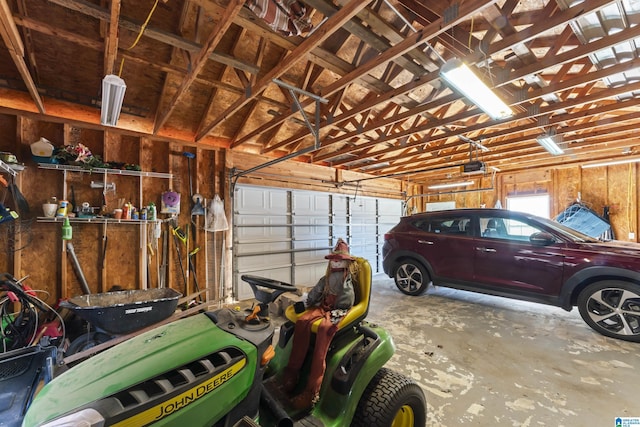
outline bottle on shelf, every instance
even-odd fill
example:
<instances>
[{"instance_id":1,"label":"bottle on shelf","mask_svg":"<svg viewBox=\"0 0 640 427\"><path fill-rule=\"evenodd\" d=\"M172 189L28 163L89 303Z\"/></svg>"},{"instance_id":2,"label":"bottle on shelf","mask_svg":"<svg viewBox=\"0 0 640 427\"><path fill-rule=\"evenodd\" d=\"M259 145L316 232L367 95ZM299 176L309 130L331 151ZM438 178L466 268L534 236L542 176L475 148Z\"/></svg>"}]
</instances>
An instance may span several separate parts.
<instances>
[{"instance_id":1,"label":"bottle on shelf","mask_svg":"<svg viewBox=\"0 0 640 427\"><path fill-rule=\"evenodd\" d=\"M151 221L156 221L157 217L156 207L154 203L152 202L150 203L149 204L147 210L147 219Z\"/></svg>"},{"instance_id":2,"label":"bottle on shelf","mask_svg":"<svg viewBox=\"0 0 640 427\"><path fill-rule=\"evenodd\" d=\"M62 240L71 240L72 238L72 228L68 217L65 217L64 220L62 227Z\"/></svg>"}]
</instances>

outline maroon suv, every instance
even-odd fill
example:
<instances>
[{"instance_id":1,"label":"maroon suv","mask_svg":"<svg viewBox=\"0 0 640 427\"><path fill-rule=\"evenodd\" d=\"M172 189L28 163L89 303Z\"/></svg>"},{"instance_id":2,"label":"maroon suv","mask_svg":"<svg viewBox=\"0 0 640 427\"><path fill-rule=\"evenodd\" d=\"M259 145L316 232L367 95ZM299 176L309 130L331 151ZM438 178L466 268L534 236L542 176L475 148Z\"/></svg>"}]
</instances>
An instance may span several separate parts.
<instances>
[{"instance_id":1,"label":"maroon suv","mask_svg":"<svg viewBox=\"0 0 640 427\"><path fill-rule=\"evenodd\" d=\"M420 295L431 284L559 306L568 311L577 305L584 321L595 330L604 335L629 341L640 342L640 245L616 241L602 242L553 221L528 214L498 209L460 209L426 213L405 217L385 235L383 250L383 267L386 274L394 279L398 288L407 295Z\"/></svg>"}]
</instances>

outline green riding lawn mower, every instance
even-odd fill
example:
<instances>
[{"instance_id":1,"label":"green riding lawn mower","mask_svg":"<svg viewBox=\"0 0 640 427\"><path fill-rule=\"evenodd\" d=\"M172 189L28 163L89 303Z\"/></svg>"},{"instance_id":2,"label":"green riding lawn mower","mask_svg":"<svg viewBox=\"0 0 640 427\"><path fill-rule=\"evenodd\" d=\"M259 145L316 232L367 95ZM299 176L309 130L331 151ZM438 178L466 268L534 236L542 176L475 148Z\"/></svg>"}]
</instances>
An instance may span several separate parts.
<instances>
[{"instance_id":1,"label":"green riding lawn mower","mask_svg":"<svg viewBox=\"0 0 640 427\"><path fill-rule=\"evenodd\" d=\"M268 305L285 292L298 292L296 287L269 279L253 276L242 277L252 288L257 302L251 310L225 309L204 312L162 325L103 351L62 372L45 385L34 397L23 420L22 426L166 426L380 426L424 426L426 422L426 403L422 390L414 381L383 366L394 353L394 342L385 330L364 320L368 310L371 286L371 268L365 259L357 258L360 267L355 306L341 322L326 359L326 369L319 398L312 407L294 410L289 403L291 396L282 390L282 375L290 354L296 313L290 306L286 311L287 321L277 325L270 319ZM301 373L299 388L303 388L307 361Z\"/></svg>"}]
</instances>

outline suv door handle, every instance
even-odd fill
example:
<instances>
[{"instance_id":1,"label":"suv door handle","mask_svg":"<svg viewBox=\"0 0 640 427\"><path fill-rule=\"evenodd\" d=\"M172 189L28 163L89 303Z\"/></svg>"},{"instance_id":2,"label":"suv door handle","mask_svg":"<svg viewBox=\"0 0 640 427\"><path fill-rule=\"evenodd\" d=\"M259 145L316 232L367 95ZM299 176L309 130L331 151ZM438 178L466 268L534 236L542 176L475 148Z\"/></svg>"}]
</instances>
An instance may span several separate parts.
<instances>
[{"instance_id":1,"label":"suv door handle","mask_svg":"<svg viewBox=\"0 0 640 427\"><path fill-rule=\"evenodd\" d=\"M477 247L476 248L477 251L486 252L495 253L496 251L497 250L493 248Z\"/></svg>"},{"instance_id":2,"label":"suv door handle","mask_svg":"<svg viewBox=\"0 0 640 427\"><path fill-rule=\"evenodd\" d=\"M433 241L419 240L418 239L418 243L423 244L433 245L434 243Z\"/></svg>"}]
</instances>

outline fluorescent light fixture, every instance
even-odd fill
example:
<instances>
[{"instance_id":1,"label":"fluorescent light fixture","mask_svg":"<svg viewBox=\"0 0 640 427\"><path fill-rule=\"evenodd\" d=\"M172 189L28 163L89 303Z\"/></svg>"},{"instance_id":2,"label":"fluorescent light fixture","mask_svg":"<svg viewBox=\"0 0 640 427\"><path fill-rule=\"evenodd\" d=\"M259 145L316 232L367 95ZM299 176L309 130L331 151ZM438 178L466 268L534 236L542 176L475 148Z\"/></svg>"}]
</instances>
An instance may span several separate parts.
<instances>
[{"instance_id":1,"label":"fluorescent light fixture","mask_svg":"<svg viewBox=\"0 0 640 427\"><path fill-rule=\"evenodd\" d=\"M512 116L513 113L509 106L505 103L463 62L459 59L455 58L446 62L442 67L440 71L440 75L447 83L455 88L464 96L470 100L492 118L495 120L503 119Z\"/></svg>"},{"instance_id":2,"label":"fluorescent light fixture","mask_svg":"<svg viewBox=\"0 0 640 427\"><path fill-rule=\"evenodd\" d=\"M126 85L123 79L113 74L110 74L105 76L102 82L102 93L101 116L101 125L115 126L118 120L123 102L126 89Z\"/></svg>"},{"instance_id":3,"label":"fluorescent light fixture","mask_svg":"<svg viewBox=\"0 0 640 427\"><path fill-rule=\"evenodd\" d=\"M451 188L462 187L470 185L474 183L474 181L470 180L469 181L459 182L449 183L437 184L428 186L428 189L442 189Z\"/></svg>"},{"instance_id":4,"label":"fluorescent light fixture","mask_svg":"<svg viewBox=\"0 0 640 427\"><path fill-rule=\"evenodd\" d=\"M565 153L558 145L555 140L560 138L556 135L543 134L536 137L537 142L551 154L554 155L559 155Z\"/></svg>"},{"instance_id":5,"label":"fluorescent light fixture","mask_svg":"<svg viewBox=\"0 0 640 427\"><path fill-rule=\"evenodd\" d=\"M640 162L640 158L629 158L631 159L626 159L609 161L597 163L585 164L580 167L584 169L589 168L591 168L609 166L616 165L632 163Z\"/></svg>"}]
</instances>

